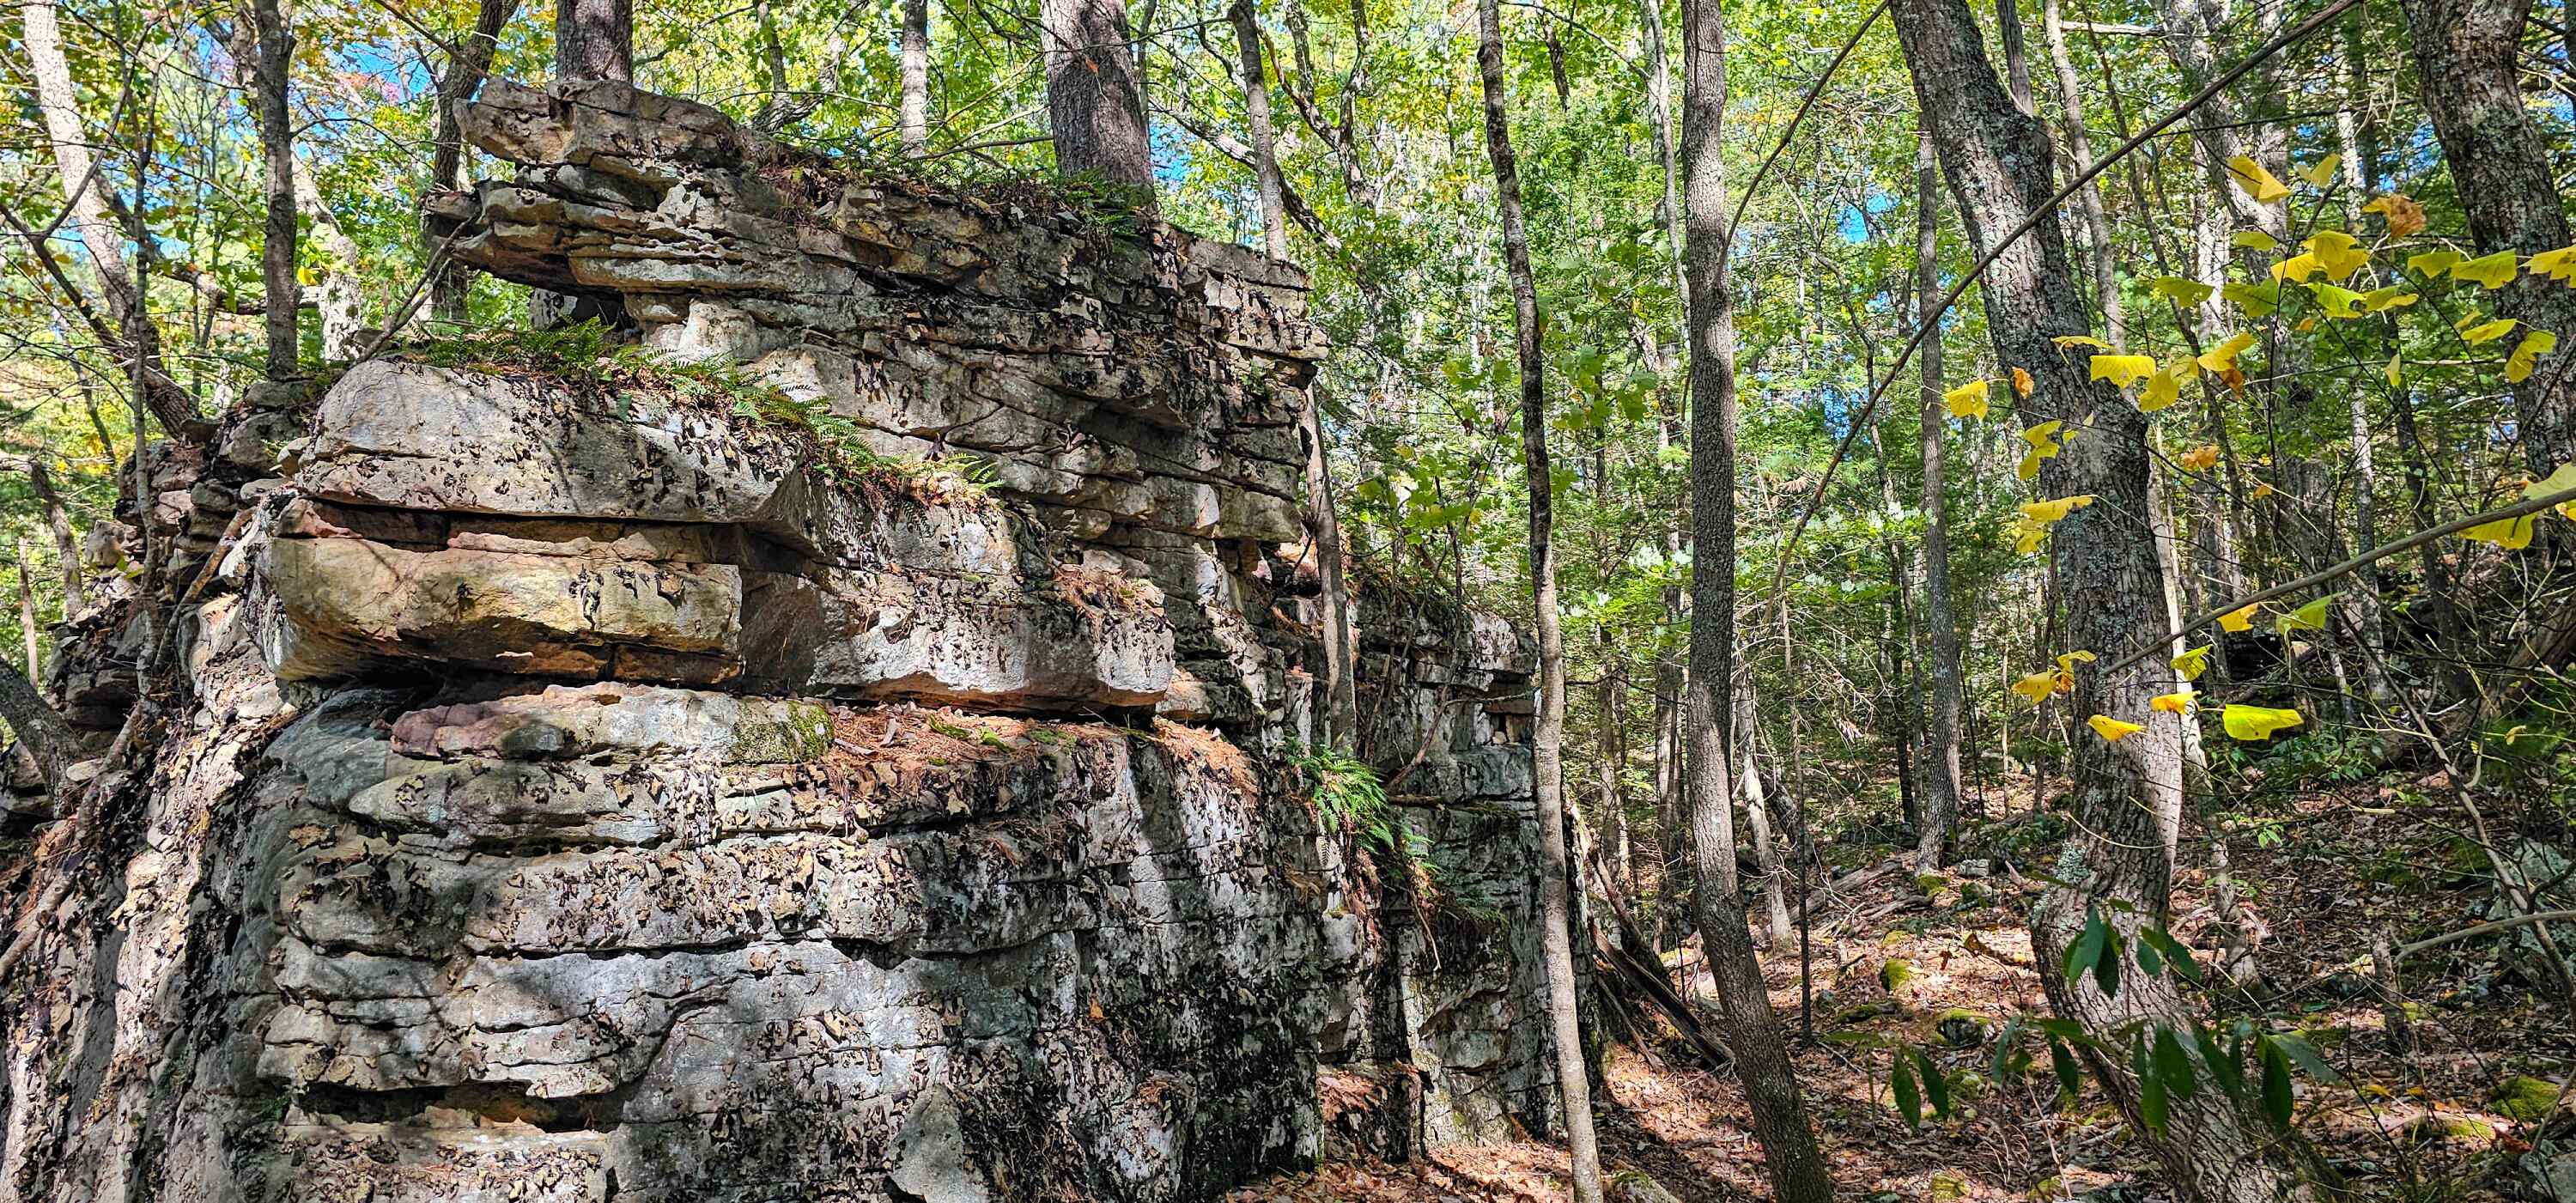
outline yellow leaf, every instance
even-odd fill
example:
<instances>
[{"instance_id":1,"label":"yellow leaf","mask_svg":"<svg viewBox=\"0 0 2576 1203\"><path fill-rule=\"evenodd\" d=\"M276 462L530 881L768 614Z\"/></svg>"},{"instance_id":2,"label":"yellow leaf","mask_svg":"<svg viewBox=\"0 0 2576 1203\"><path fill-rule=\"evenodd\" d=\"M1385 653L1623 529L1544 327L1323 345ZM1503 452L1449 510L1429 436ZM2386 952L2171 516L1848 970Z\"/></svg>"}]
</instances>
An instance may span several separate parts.
<instances>
[{"instance_id":1,"label":"yellow leaf","mask_svg":"<svg viewBox=\"0 0 2576 1203\"><path fill-rule=\"evenodd\" d=\"M2489 290L2500 289L2513 280L2519 271L2517 256L2508 250L2452 265L2450 273L2454 279L2474 282Z\"/></svg>"},{"instance_id":2,"label":"yellow leaf","mask_svg":"<svg viewBox=\"0 0 2576 1203\"><path fill-rule=\"evenodd\" d=\"M2252 491L2251 496L2258 499L2271 496L2277 491L2269 482L2258 482Z\"/></svg>"},{"instance_id":3,"label":"yellow leaf","mask_svg":"<svg viewBox=\"0 0 2576 1203\"><path fill-rule=\"evenodd\" d=\"M2024 455L2018 463L2016 469L2017 477L2024 481L2036 480L2040 467L2040 461L2046 457L2040 452L2034 451Z\"/></svg>"},{"instance_id":4,"label":"yellow leaf","mask_svg":"<svg viewBox=\"0 0 2576 1203\"><path fill-rule=\"evenodd\" d=\"M2219 615L2218 620L2223 631L2231 632L2243 632L2251 629L2251 620L2260 607L2260 603L2253 603L2234 611Z\"/></svg>"},{"instance_id":5,"label":"yellow leaf","mask_svg":"<svg viewBox=\"0 0 2576 1203\"><path fill-rule=\"evenodd\" d=\"M2185 307L2196 306L2209 297L2216 290L2210 285L2181 277L2165 276L2150 282L2147 286L2151 292L2164 296Z\"/></svg>"},{"instance_id":6,"label":"yellow leaf","mask_svg":"<svg viewBox=\"0 0 2576 1203\"><path fill-rule=\"evenodd\" d=\"M2230 281L2222 288L2222 296L2235 303L2250 317L2259 318L2268 316L2279 308L2279 281L2275 280L2261 285L2255 285Z\"/></svg>"},{"instance_id":7,"label":"yellow leaf","mask_svg":"<svg viewBox=\"0 0 2576 1203\"><path fill-rule=\"evenodd\" d=\"M2024 429L2019 436L2034 448L2042 459L2052 457L2062 448L2057 439L2057 433L2063 424L2063 420L2052 420Z\"/></svg>"},{"instance_id":8,"label":"yellow leaf","mask_svg":"<svg viewBox=\"0 0 2576 1203\"><path fill-rule=\"evenodd\" d=\"M2250 249L2259 253L2268 252L2275 249L2280 245L2279 241L2270 235L2258 230L2239 231L2231 237L2231 244L2237 247Z\"/></svg>"},{"instance_id":9,"label":"yellow leaf","mask_svg":"<svg viewBox=\"0 0 2576 1203\"><path fill-rule=\"evenodd\" d=\"M2312 186L2320 188L2330 187L2333 183L2336 172L2342 161L2339 154L2330 153L2321 160L2301 172L2301 177Z\"/></svg>"},{"instance_id":10,"label":"yellow leaf","mask_svg":"<svg viewBox=\"0 0 2576 1203\"><path fill-rule=\"evenodd\" d=\"M1943 396L1951 418L1983 418L1989 415L1989 382L1981 378L1945 392Z\"/></svg>"},{"instance_id":11,"label":"yellow leaf","mask_svg":"<svg viewBox=\"0 0 2576 1203\"><path fill-rule=\"evenodd\" d=\"M2393 355L2383 369L2383 376L2389 386L2395 388L2401 385L2402 352Z\"/></svg>"},{"instance_id":12,"label":"yellow leaf","mask_svg":"<svg viewBox=\"0 0 2576 1203\"><path fill-rule=\"evenodd\" d=\"M2310 276L2325 269L2312 253L2302 253L2272 264L2270 271L2275 280L2285 279L2295 283L2305 283Z\"/></svg>"},{"instance_id":13,"label":"yellow leaf","mask_svg":"<svg viewBox=\"0 0 2576 1203\"><path fill-rule=\"evenodd\" d=\"M2079 650L2061 655L2057 659L2060 671L2071 674L2073 664L2077 662L2093 662L2098 659L2095 654L2087 650Z\"/></svg>"},{"instance_id":14,"label":"yellow leaf","mask_svg":"<svg viewBox=\"0 0 2576 1203\"><path fill-rule=\"evenodd\" d=\"M2106 741L2115 742L2145 729L2143 725L2125 722L2100 715L2088 717L2087 724Z\"/></svg>"},{"instance_id":15,"label":"yellow leaf","mask_svg":"<svg viewBox=\"0 0 2576 1203\"><path fill-rule=\"evenodd\" d=\"M298 282L302 287L317 287L321 281L319 271L309 266L297 267L295 274Z\"/></svg>"},{"instance_id":16,"label":"yellow leaf","mask_svg":"<svg viewBox=\"0 0 2576 1203\"><path fill-rule=\"evenodd\" d=\"M2328 594L2308 601L2292 612L2276 618L2274 625L2276 633L2286 635L2299 630L2324 630L2330 604L2337 594Z\"/></svg>"},{"instance_id":17,"label":"yellow leaf","mask_svg":"<svg viewBox=\"0 0 2576 1203\"><path fill-rule=\"evenodd\" d=\"M2421 206L2401 194L2392 193L2378 198L2363 206L2361 211L2381 213L2390 234L2397 237L2406 237L2421 232L2426 225L2425 213Z\"/></svg>"},{"instance_id":18,"label":"yellow leaf","mask_svg":"<svg viewBox=\"0 0 2576 1203\"><path fill-rule=\"evenodd\" d=\"M2052 500L2022 504L2019 511L2033 521L2044 524L2062 520L2073 511L2093 504L2096 499L2094 495L2078 495Z\"/></svg>"},{"instance_id":19,"label":"yellow leaf","mask_svg":"<svg viewBox=\"0 0 2576 1203\"><path fill-rule=\"evenodd\" d=\"M2017 366L2012 369L2012 380L2015 391L2020 397L2027 399L2033 392L2035 383L2031 375L2023 368Z\"/></svg>"},{"instance_id":20,"label":"yellow leaf","mask_svg":"<svg viewBox=\"0 0 2576 1203\"><path fill-rule=\"evenodd\" d=\"M2528 500L2576 489L2576 461L2559 465L2546 479L2525 486L2524 495ZM2576 502L2564 502L2554 507L2558 513L2576 520Z\"/></svg>"},{"instance_id":21,"label":"yellow leaf","mask_svg":"<svg viewBox=\"0 0 2576 1203\"><path fill-rule=\"evenodd\" d=\"M2187 689L2178 692L2155 697L2150 700L2150 705L2153 710L2181 715L2187 714L2197 691Z\"/></svg>"},{"instance_id":22,"label":"yellow leaf","mask_svg":"<svg viewBox=\"0 0 2576 1203\"><path fill-rule=\"evenodd\" d=\"M2272 204L2290 195L2291 190L2263 166L2248 156L2239 155L2228 161L2227 168L2237 184L2253 197L2257 204Z\"/></svg>"},{"instance_id":23,"label":"yellow leaf","mask_svg":"<svg viewBox=\"0 0 2576 1203\"><path fill-rule=\"evenodd\" d=\"M2006 532L2015 537L2015 550L2017 554L2035 554L2048 538L2048 530L2046 525L2025 516L2016 518Z\"/></svg>"},{"instance_id":24,"label":"yellow leaf","mask_svg":"<svg viewBox=\"0 0 2576 1203\"><path fill-rule=\"evenodd\" d=\"M2497 340L2515 328L2517 321L2511 318L2498 318L2461 331L2462 338L2474 346Z\"/></svg>"},{"instance_id":25,"label":"yellow leaf","mask_svg":"<svg viewBox=\"0 0 2576 1203\"><path fill-rule=\"evenodd\" d=\"M2368 264L2370 256L2349 233L2339 230L2328 229L2319 231L2302 243L2330 280L2344 280Z\"/></svg>"},{"instance_id":26,"label":"yellow leaf","mask_svg":"<svg viewBox=\"0 0 2576 1203\"><path fill-rule=\"evenodd\" d=\"M2413 305L2419 298L2418 294L2394 287L2370 290L2362 296L2362 306L2369 312L2376 313Z\"/></svg>"},{"instance_id":27,"label":"yellow leaf","mask_svg":"<svg viewBox=\"0 0 2576 1203\"><path fill-rule=\"evenodd\" d=\"M2152 356L2141 355L2111 355L2097 354L2090 357L2090 380L2110 380L2116 387L2125 388L2153 373L2158 368Z\"/></svg>"},{"instance_id":28,"label":"yellow leaf","mask_svg":"<svg viewBox=\"0 0 2576 1203\"><path fill-rule=\"evenodd\" d=\"M2112 349L2109 344L2100 339L2085 335L2057 336L2051 340L2060 347L2086 346L2108 350Z\"/></svg>"},{"instance_id":29,"label":"yellow leaf","mask_svg":"<svg viewBox=\"0 0 2576 1203\"><path fill-rule=\"evenodd\" d=\"M2268 740L2274 732L2301 725L2303 718L2296 710L2231 704L2225 707L2221 722L2227 734L2236 739L2244 741Z\"/></svg>"},{"instance_id":30,"label":"yellow leaf","mask_svg":"<svg viewBox=\"0 0 2576 1203\"><path fill-rule=\"evenodd\" d=\"M2525 336L2509 358L2505 372L2506 379L2512 383L2520 383L2527 379L2535 369L2537 356L2553 351L2557 343L2557 335L2548 331L2532 331Z\"/></svg>"},{"instance_id":31,"label":"yellow leaf","mask_svg":"<svg viewBox=\"0 0 2576 1203\"><path fill-rule=\"evenodd\" d=\"M2171 659L2171 666L2180 672L2186 680L2195 680L2207 670L2209 657L2215 646L2206 644L2187 651Z\"/></svg>"},{"instance_id":32,"label":"yellow leaf","mask_svg":"<svg viewBox=\"0 0 2576 1203\"><path fill-rule=\"evenodd\" d=\"M2215 372L2224 372L2236 367L2236 361L2240 354L2255 345L2256 337L2249 333L2240 332L2231 336L2218 346L2203 353L2197 358L2198 365L2204 370Z\"/></svg>"},{"instance_id":33,"label":"yellow leaf","mask_svg":"<svg viewBox=\"0 0 2576 1203\"><path fill-rule=\"evenodd\" d=\"M2179 399L2179 383L2170 367L2160 367L2147 381L2138 403L2142 412L2157 412L2176 404Z\"/></svg>"},{"instance_id":34,"label":"yellow leaf","mask_svg":"<svg viewBox=\"0 0 2576 1203\"><path fill-rule=\"evenodd\" d=\"M2056 673L2044 671L2022 677L2011 686L2012 691L2024 697L2034 706L2041 704L2057 692Z\"/></svg>"},{"instance_id":35,"label":"yellow leaf","mask_svg":"<svg viewBox=\"0 0 2576 1203\"><path fill-rule=\"evenodd\" d=\"M2216 466L2220 457L2220 450L2215 444L2197 447L2185 453L2179 458L2179 462L2185 469L2193 471L2206 471Z\"/></svg>"},{"instance_id":36,"label":"yellow leaf","mask_svg":"<svg viewBox=\"0 0 2576 1203\"><path fill-rule=\"evenodd\" d=\"M2464 256L2458 251L2445 248L2409 256L2407 263L2409 268L2428 278L2443 274L2464 260Z\"/></svg>"},{"instance_id":37,"label":"yellow leaf","mask_svg":"<svg viewBox=\"0 0 2576 1203\"><path fill-rule=\"evenodd\" d=\"M2534 256L2525 264L2526 270L2535 275L2543 275L2563 283L2576 284L2576 244L2571 246L2543 252Z\"/></svg>"},{"instance_id":38,"label":"yellow leaf","mask_svg":"<svg viewBox=\"0 0 2576 1203\"><path fill-rule=\"evenodd\" d=\"M2463 537L2475 541L2491 543L2508 550L2517 550L2527 547L2533 539L2536 525L2536 515L2527 515L2497 520L2471 527L2461 532Z\"/></svg>"}]
</instances>

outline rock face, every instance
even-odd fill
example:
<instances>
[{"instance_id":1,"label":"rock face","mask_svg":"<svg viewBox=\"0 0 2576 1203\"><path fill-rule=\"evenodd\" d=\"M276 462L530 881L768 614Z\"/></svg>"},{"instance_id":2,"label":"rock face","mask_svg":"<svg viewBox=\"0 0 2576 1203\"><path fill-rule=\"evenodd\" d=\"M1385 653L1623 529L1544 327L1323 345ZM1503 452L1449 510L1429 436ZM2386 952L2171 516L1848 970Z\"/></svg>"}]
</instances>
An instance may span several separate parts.
<instances>
[{"instance_id":1,"label":"rock face","mask_svg":"<svg viewBox=\"0 0 2576 1203\"><path fill-rule=\"evenodd\" d=\"M9 1027L0 1195L64 1200L1195 1200L1338 1146L1389 1153L1553 1123L1532 900L1526 650L1506 625L1387 588L1361 598L1363 756L1394 770L1412 850L1373 846L1287 786L1320 660L1291 421L1319 354L1294 269L1163 226L1124 231L1036 192L979 196L849 182L694 105L600 83L542 92L496 83L464 115L471 138L521 171L450 205L457 258L623 319L640 346L596 371L493 367L432 348L356 366L313 403L237 411L207 447L153 450L145 530L95 546L106 601L74 620L54 683L76 722L124 735L57 815L24 818L0 1013ZM675 376L671 357L735 365Z\"/></svg>"}]
</instances>

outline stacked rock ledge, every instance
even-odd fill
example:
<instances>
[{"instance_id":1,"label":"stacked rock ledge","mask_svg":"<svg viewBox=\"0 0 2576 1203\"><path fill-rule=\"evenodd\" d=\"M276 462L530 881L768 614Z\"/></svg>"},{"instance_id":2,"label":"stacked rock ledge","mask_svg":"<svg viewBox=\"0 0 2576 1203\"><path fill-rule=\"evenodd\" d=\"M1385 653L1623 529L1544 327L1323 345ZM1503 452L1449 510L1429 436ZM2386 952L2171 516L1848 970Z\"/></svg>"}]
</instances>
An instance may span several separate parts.
<instances>
[{"instance_id":1,"label":"stacked rock ledge","mask_svg":"<svg viewBox=\"0 0 2576 1203\"><path fill-rule=\"evenodd\" d=\"M9 869L17 890L0 1194L63 1200L1193 1200L1336 1150L1406 1156L1426 1142L1495 1139L1554 1122L1533 902L1527 645L1505 624L1432 598L1381 588L1360 599L1362 756L1409 773L1402 813L1453 894L1436 907L1391 888L1285 784L1284 754L1310 730L1322 654L1294 419L1321 353L1296 269L1159 224L1124 233L1034 187L977 194L851 179L692 104L604 82L533 89L495 82L460 114L469 138L519 173L442 202L457 260L552 292L666 361L718 361L832 419L883 463L968 458L988 489L870 484L819 460L815 435L682 390L404 353L356 366L310 403L239 409L204 446L151 448L141 526L93 540L100 602L69 621L53 684L75 722L106 737L134 706L137 666L183 669L153 768L98 781L107 819L23 815ZM154 573L116 571L149 546Z\"/></svg>"}]
</instances>

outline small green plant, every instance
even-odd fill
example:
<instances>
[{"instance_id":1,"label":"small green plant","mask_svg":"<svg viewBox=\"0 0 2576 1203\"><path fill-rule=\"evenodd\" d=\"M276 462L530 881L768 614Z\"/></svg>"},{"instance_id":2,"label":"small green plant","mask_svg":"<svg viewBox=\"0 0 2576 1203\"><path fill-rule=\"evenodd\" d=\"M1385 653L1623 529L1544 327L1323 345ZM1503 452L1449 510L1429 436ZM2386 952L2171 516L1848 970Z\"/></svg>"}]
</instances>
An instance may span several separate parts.
<instances>
[{"instance_id":1,"label":"small green plant","mask_svg":"<svg viewBox=\"0 0 2576 1203\"><path fill-rule=\"evenodd\" d=\"M1364 845L1392 852L1409 851L1411 842L1374 769L1333 747L1312 745L1292 740L1288 753L1288 764L1306 782L1319 817L1327 832L1350 832Z\"/></svg>"}]
</instances>

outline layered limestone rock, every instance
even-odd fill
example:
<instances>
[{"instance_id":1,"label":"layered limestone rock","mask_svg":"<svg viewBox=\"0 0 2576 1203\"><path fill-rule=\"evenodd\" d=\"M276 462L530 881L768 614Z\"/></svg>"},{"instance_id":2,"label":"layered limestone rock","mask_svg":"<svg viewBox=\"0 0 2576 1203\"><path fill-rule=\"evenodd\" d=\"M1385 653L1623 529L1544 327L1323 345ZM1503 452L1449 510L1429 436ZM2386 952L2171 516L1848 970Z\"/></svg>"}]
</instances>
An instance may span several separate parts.
<instances>
[{"instance_id":1,"label":"layered limestone rock","mask_svg":"<svg viewBox=\"0 0 2576 1203\"><path fill-rule=\"evenodd\" d=\"M71 622L54 684L75 721L115 740L56 812L23 817L5 979L8 1056L0 1177L13 1197L71 1200L1191 1200L1344 1145L1401 1156L1425 1141L1491 1139L1553 1118L1532 903L1526 649L1506 625L1424 598L1382 590L1361 599L1363 756L1394 770L1410 848L1373 847L1287 786L1320 663L1292 419L1319 355L1294 269L1160 225L1126 228L1033 188L974 195L848 180L693 105L602 83L542 92L495 83L463 125L520 174L446 203L457 258L605 316L638 350L550 368L431 346L354 367L317 399L239 410L206 446L153 450L139 528L93 541L103 601Z\"/></svg>"}]
</instances>

